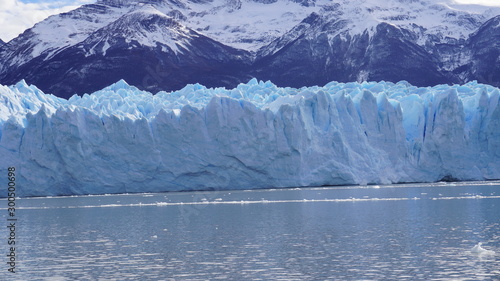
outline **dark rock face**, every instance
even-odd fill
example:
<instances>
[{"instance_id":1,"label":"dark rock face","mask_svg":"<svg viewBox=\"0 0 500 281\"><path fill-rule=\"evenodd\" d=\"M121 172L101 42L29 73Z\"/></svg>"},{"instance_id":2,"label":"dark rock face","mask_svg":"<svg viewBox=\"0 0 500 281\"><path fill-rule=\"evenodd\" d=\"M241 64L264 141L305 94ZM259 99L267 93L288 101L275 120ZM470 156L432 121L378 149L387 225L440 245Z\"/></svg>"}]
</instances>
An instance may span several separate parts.
<instances>
[{"instance_id":1,"label":"dark rock face","mask_svg":"<svg viewBox=\"0 0 500 281\"><path fill-rule=\"evenodd\" d=\"M0 41L0 84L11 85L23 79L48 93L67 98L74 94L90 93L122 79L135 86L152 92L177 90L191 83L200 83L210 87L233 87L254 77L263 80L270 80L280 86L298 87L325 84L333 80L342 82L361 81L398 81L405 80L416 86L430 86L438 84L464 83L472 80L500 87L500 15L486 22L466 40L451 40L425 45L417 44L417 33L386 23L380 23L374 30L355 35L338 31L346 28L346 21L315 13L311 14L289 31L254 53L230 47L182 25L175 16L140 13L125 14L106 26L95 31L83 41L56 51L46 50L33 57L29 57L34 49L44 47L38 45L32 30L28 30L8 44ZM109 13L115 7L130 5L126 0L102 0L97 4L85 6L78 10L60 15L63 18L84 18L90 21L98 15ZM145 45L141 40L159 35L162 39ZM275 0L254 0L263 3L273 3ZM142 1L151 4L163 1ZM298 1L306 5L309 1Z\"/></svg>"},{"instance_id":2,"label":"dark rock face","mask_svg":"<svg viewBox=\"0 0 500 281\"><path fill-rule=\"evenodd\" d=\"M421 46L415 43L416 35L409 31L384 23L378 25L374 34L370 37L367 32L360 35L338 35L329 41L327 37L343 25L341 21L326 22L317 15L311 15L292 31L260 51L261 56L257 58L255 65L256 69L255 76L260 79L269 79L281 86L291 86L296 87L314 85L322 85L333 80L342 82L359 81L378 81L382 80L395 82L405 80L416 86L427 86L439 84L465 83L472 80L496 86L500 85L500 15L487 22L465 42L459 42ZM444 65L455 65L450 69Z\"/></svg>"},{"instance_id":3,"label":"dark rock face","mask_svg":"<svg viewBox=\"0 0 500 281\"><path fill-rule=\"evenodd\" d=\"M487 22L475 33L471 36L467 45L467 49L471 56L469 64L463 69L464 77L466 77L470 80L476 80L481 83L489 84L500 88L500 15L491 19Z\"/></svg>"},{"instance_id":4,"label":"dark rock face","mask_svg":"<svg viewBox=\"0 0 500 281\"><path fill-rule=\"evenodd\" d=\"M495 86L500 86L500 16L491 19L484 24L467 40L459 40L422 46L416 43L417 35L410 31L385 23L380 23L373 34L364 33L360 35L341 34L329 39L343 26L343 21L329 21L313 13L291 31L260 50L254 65L255 77L265 80L269 79L281 86L291 86L295 87L325 84L333 80L342 82L361 81L378 81L382 80L395 82L405 80L416 86L429 86L441 84L465 83L474 80Z\"/></svg>"},{"instance_id":5,"label":"dark rock face","mask_svg":"<svg viewBox=\"0 0 500 281\"><path fill-rule=\"evenodd\" d=\"M158 49L109 49L106 56L97 55L93 57L88 57L76 46L64 51L48 61L34 61L18 69L15 76L8 76L3 79L11 81L23 79L45 91L67 98L75 94L91 93L121 79L126 80L131 84L152 92L163 90L167 91L180 89L187 84L199 83L212 87L219 86L223 83L232 85L252 78L241 71L245 62L239 59L235 59L232 53L236 51L212 42L199 42L198 46L202 49L197 52L184 54L177 56L171 53L166 53ZM218 58L204 56L204 51L216 51Z\"/></svg>"},{"instance_id":6,"label":"dark rock face","mask_svg":"<svg viewBox=\"0 0 500 281\"><path fill-rule=\"evenodd\" d=\"M307 36L307 30L274 54L258 58L256 64L256 76L260 79L269 79L281 86L291 86L296 87L312 85L322 85L333 80L343 82L372 80L377 81L382 80L395 82L405 80L417 86L424 86L442 83L455 82L447 78L445 74L438 71L439 60L414 43L399 29L393 26L383 23L378 26L375 34L371 38L366 31L363 35L341 38L339 34L329 42L327 36L327 32L315 37Z\"/></svg>"}]
</instances>

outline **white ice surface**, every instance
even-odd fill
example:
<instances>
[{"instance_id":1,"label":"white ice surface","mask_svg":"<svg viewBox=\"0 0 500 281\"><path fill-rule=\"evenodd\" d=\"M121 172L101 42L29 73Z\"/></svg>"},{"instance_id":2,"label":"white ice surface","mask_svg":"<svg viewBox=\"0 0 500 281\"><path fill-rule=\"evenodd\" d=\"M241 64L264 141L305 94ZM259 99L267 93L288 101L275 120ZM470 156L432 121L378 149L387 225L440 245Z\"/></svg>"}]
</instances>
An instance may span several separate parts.
<instances>
[{"instance_id":1,"label":"white ice surface","mask_svg":"<svg viewBox=\"0 0 500 281\"><path fill-rule=\"evenodd\" d=\"M189 85L178 91L153 94L139 90L121 81L95 93L65 100L43 93L34 86L21 82L14 86L0 86L0 173L5 174L8 165L18 168L19 195L101 194L106 193L206 189L248 189L255 188L409 182L434 182L446 177L461 180L477 180L500 179L500 123L499 88L473 82L463 85L417 88L405 82L336 83L299 89L278 87L271 83L252 80L233 89L208 89L201 85Z\"/></svg>"}]
</instances>

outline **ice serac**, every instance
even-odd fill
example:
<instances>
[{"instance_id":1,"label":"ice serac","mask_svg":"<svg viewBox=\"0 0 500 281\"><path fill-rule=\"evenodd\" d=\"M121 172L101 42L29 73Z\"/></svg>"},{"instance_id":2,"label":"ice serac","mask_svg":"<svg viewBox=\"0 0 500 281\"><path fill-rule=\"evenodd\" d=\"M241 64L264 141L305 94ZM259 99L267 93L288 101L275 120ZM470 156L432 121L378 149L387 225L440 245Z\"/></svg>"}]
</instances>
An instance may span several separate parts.
<instances>
[{"instance_id":1,"label":"ice serac","mask_svg":"<svg viewBox=\"0 0 500 281\"><path fill-rule=\"evenodd\" d=\"M16 166L18 173L19 196L31 196L221 189L251 189L255 188L410 182L432 182L442 180L477 180L500 179L500 92L498 88L473 82L463 85L442 85L424 88L415 87L406 82L392 83L385 82L343 83L332 82L322 87L280 88L272 83L253 80L232 89L208 88L198 84L189 85L179 91L150 94L120 81L90 95L74 96L68 100L45 94L37 88L22 81L12 87L0 86L0 157L3 161L0 170L4 175L8 166Z\"/></svg>"}]
</instances>

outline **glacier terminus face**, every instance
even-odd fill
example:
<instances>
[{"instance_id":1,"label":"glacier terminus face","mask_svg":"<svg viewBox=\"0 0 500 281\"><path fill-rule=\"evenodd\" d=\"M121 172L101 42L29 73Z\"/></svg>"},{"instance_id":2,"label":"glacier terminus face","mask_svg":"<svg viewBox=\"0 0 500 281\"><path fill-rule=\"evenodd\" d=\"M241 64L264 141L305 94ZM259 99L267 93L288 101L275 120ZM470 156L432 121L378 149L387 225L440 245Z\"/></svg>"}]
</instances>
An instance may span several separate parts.
<instances>
[{"instance_id":1,"label":"glacier terminus face","mask_svg":"<svg viewBox=\"0 0 500 281\"><path fill-rule=\"evenodd\" d=\"M185 190L241 189L358 184L383 184L405 182L432 182L442 180L481 180L500 179L500 123L499 88L472 82L462 85L442 85L420 88L403 81L396 83L382 82L344 83L332 82L322 87L280 88L272 83L252 80L233 89L208 88L195 83L175 92L160 92L154 95L131 86L122 80L90 95L74 96L68 100L49 95L23 81L13 86L0 86L0 174L6 174L8 166L14 166L19 173L17 180L19 196L37 196L176 191Z\"/></svg>"}]
</instances>

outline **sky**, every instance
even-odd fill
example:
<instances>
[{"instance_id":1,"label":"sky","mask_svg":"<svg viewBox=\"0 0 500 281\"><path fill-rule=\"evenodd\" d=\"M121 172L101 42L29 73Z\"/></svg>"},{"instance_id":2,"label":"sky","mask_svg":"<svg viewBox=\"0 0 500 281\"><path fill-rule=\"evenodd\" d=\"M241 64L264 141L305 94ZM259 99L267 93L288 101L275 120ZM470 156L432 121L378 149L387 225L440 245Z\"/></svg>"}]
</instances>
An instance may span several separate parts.
<instances>
[{"instance_id":1,"label":"sky","mask_svg":"<svg viewBox=\"0 0 500 281\"><path fill-rule=\"evenodd\" d=\"M455 0L455 2L457 2L461 4L477 4L491 6L500 6L500 0Z\"/></svg>"},{"instance_id":2,"label":"sky","mask_svg":"<svg viewBox=\"0 0 500 281\"><path fill-rule=\"evenodd\" d=\"M72 10L83 4L93 3L97 0L0 0L0 39L7 42L21 33L26 29L31 27L36 23L52 15Z\"/></svg>"},{"instance_id":3,"label":"sky","mask_svg":"<svg viewBox=\"0 0 500 281\"><path fill-rule=\"evenodd\" d=\"M26 29L31 27L36 23L46 18L51 15L69 11L76 8L81 5L96 2L96 0L0 0L0 39L6 42L16 37ZM479 4L493 6L500 6L500 0L450 0L462 4ZM446 2L446 0L436 0L436 2Z\"/></svg>"}]
</instances>

